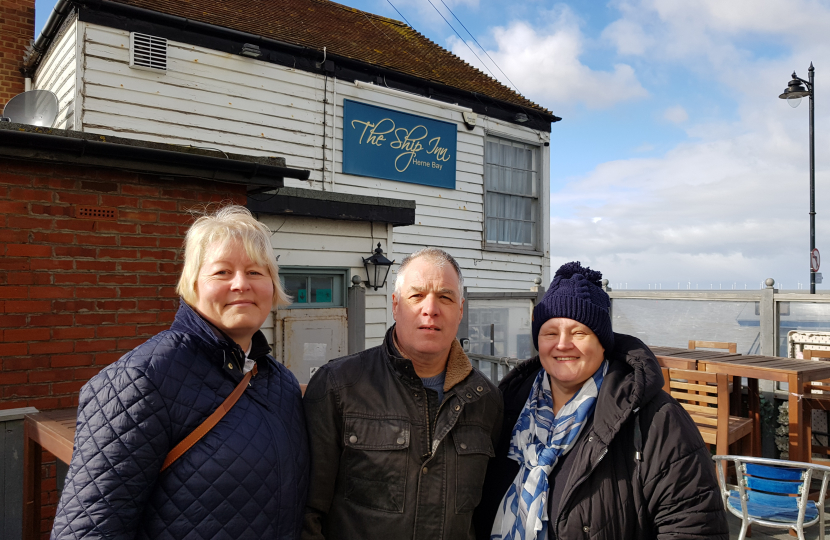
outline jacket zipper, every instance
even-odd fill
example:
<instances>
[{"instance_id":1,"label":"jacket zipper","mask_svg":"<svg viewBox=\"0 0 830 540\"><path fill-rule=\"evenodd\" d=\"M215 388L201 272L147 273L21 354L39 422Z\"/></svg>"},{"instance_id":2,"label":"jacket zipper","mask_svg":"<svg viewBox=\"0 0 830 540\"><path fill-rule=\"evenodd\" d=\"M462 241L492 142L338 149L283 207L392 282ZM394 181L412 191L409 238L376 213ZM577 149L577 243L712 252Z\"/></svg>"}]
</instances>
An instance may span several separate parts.
<instances>
[{"instance_id":1,"label":"jacket zipper","mask_svg":"<svg viewBox=\"0 0 830 540\"><path fill-rule=\"evenodd\" d=\"M421 463L420 468L422 469L428 465L434 456L433 451L433 436L431 432L431 423L429 418L428 395L424 389L424 395L426 399L426 410L429 445L429 449L426 455L427 459ZM419 515L419 507L418 502L420 498L420 491L421 483L419 478L417 490L416 491L415 508L415 512L414 520L416 529L413 533L417 531L417 526ZM441 409L444 403L448 401L446 398L441 404L440 404L435 416L438 418ZM443 529L443 523L442 525L442 531Z\"/></svg>"},{"instance_id":2,"label":"jacket zipper","mask_svg":"<svg viewBox=\"0 0 830 540\"><path fill-rule=\"evenodd\" d=\"M605 447L600 455L589 471L576 482L572 487L568 494L568 499L573 492L591 475L608 452L608 448ZM558 524L561 519L561 511L557 516L556 524L553 531L555 538L559 538L556 532L555 528ZM568 500L567 498L561 502L567 503ZM564 505L560 503L560 507L564 509Z\"/></svg>"},{"instance_id":3,"label":"jacket zipper","mask_svg":"<svg viewBox=\"0 0 830 540\"><path fill-rule=\"evenodd\" d=\"M429 395L425 387L423 393L425 400L425 408L424 406L426 420L428 439L428 443L427 462L432 456L432 438L433 436L432 431L431 420L429 412ZM440 404L439 406L439 412L440 410ZM437 419L437 412L436 417Z\"/></svg>"},{"instance_id":4,"label":"jacket zipper","mask_svg":"<svg viewBox=\"0 0 830 540\"><path fill-rule=\"evenodd\" d=\"M427 455L427 461L432 458L433 450L433 442L434 434L432 428L431 421L429 416L428 395L425 389L424 393L426 400L426 410L427 424L429 443L429 449ZM439 416L444 403L449 402L445 393L445 399L440 403L435 415L436 421ZM423 463L426 464L426 461Z\"/></svg>"}]
</instances>

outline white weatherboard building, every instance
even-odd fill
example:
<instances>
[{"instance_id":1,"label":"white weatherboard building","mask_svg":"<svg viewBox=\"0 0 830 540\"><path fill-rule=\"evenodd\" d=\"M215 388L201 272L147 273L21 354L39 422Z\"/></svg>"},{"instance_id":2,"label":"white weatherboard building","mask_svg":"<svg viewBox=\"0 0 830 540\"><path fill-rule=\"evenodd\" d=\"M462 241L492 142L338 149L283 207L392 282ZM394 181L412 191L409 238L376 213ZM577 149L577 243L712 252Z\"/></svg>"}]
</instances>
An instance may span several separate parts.
<instances>
[{"instance_id":1,"label":"white weatherboard building","mask_svg":"<svg viewBox=\"0 0 830 540\"><path fill-rule=\"evenodd\" d=\"M352 351L380 344L393 319L391 310L394 268L385 287L365 290L365 311L347 310L354 277L367 280L363 262L380 243L387 258L400 262L405 255L428 245L445 249L460 262L471 299L463 332L473 340L473 349L488 354L519 356L529 353L530 292L536 283L549 284L549 211L550 127L558 118L438 47L402 23L321 0L254 2L169 1L162 4L142 0L73 2L61 0L38 41L39 49L28 60L33 88L54 90L61 107L54 127L246 154L284 157L289 167L311 171L307 181L286 178L279 190L249 192L249 208L270 227L283 278L296 303L277 312L265 329L278 354L305 383L315 365ZM356 326L365 324L365 342Z\"/></svg>"}]
</instances>

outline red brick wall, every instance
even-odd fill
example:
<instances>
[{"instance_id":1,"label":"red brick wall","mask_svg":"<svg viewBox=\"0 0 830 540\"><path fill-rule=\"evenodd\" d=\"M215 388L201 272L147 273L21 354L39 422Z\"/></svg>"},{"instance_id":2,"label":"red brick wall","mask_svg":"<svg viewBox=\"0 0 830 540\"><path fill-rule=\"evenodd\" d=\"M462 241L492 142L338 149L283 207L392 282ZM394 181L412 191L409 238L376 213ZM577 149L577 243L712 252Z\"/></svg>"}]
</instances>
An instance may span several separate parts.
<instances>
[{"instance_id":1,"label":"red brick wall","mask_svg":"<svg viewBox=\"0 0 830 540\"><path fill-rule=\"evenodd\" d=\"M162 180L155 176L79 167L48 166L31 162L7 160L0 168L0 409L34 406L41 410L77 406L79 388L101 369L153 335L169 327L178 304L174 289L181 267L180 248L191 217L187 210L211 202L230 201L245 204L245 187L204 181ZM42 494L43 538L48 538L57 500L54 456L44 452ZM116 208L117 219L97 221L78 218L75 205Z\"/></svg>"},{"instance_id":2,"label":"red brick wall","mask_svg":"<svg viewBox=\"0 0 830 540\"><path fill-rule=\"evenodd\" d=\"M9 161L0 174L0 349L0 409L33 406L41 410L76 406L78 390L90 377L151 336L170 326L178 302L174 290L180 269L180 248L191 217L187 210L206 203L233 200L244 205L245 187L202 181L172 181L116 171L41 165L23 161ZM117 220L78 219L75 205L116 208Z\"/></svg>"},{"instance_id":3,"label":"red brick wall","mask_svg":"<svg viewBox=\"0 0 830 540\"><path fill-rule=\"evenodd\" d=\"M15 95L24 91L24 78L19 69L22 65L25 48L34 37L35 0L1 0L0 5L0 110L9 99Z\"/></svg>"}]
</instances>

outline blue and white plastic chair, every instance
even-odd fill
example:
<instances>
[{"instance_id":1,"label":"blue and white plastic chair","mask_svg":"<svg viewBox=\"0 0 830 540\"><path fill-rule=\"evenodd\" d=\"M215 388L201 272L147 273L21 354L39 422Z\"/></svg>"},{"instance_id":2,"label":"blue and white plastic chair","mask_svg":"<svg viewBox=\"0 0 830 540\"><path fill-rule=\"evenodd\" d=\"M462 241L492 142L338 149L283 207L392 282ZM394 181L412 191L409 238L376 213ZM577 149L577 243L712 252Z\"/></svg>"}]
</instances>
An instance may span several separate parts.
<instances>
[{"instance_id":1,"label":"blue and white plastic chair","mask_svg":"<svg viewBox=\"0 0 830 540\"><path fill-rule=\"evenodd\" d=\"M749 526L755 524L771 527L796 530L799 540L804 540L804 528L819 523L819 539L824 540L824 501L830 475L830 467L808 463L742 456L725 455L712 457L716 462L722 497L726 509L743 520L738 540L744 540ZM738 484L737 490L727 488L724 473L724 461L734 461ZM810 484L813 479L821 479L821 490L817 502L809 499Z\"/></svg>"}]
</instances>

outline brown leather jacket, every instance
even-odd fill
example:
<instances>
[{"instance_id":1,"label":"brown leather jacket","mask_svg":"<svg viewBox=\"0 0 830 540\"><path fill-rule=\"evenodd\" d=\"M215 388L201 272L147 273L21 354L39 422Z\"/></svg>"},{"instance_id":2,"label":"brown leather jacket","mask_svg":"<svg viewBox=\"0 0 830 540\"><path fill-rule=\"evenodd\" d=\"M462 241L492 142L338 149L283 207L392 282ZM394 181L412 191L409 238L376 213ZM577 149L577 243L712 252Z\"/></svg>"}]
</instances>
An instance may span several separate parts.
<instances>
[{"instance_id":1,"label":"brown leather jacket","mask_svg":"<svg viewBox=\"0 0 830 540\"><path fill-rule=\"evenodd\" d=\"M502 426L503 405L499 390L472 365L456 340L453 344L447 366L444 400L438 404L436 393L425 390L410 361L402 357L393 345L394 326L388 332L382 345L354 355L334 360L322 367L310 381L304 399L311 449L311 478L302 540L336 539L385 540L392 538L472 540L475 536L471 515L479 502L486 469Z\"/></svg>"}]
</instances>

